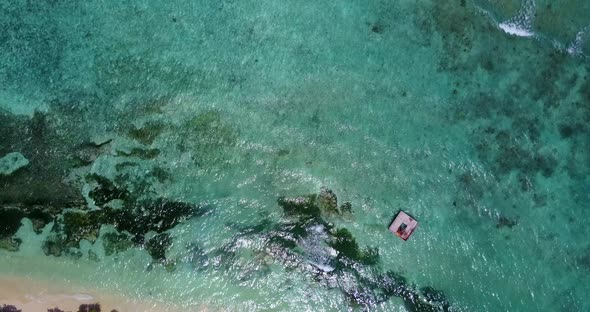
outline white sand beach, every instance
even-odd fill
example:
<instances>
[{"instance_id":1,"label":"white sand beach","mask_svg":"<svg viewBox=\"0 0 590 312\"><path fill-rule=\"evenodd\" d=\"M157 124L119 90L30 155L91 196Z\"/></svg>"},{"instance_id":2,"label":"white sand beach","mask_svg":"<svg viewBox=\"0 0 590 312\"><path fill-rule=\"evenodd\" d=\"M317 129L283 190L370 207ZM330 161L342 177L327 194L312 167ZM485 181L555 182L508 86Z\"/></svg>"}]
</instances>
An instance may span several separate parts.
<instances>
[{"instance_id":1,"label":"white sand beach","mask_svg":"<svg viewBox=\"0 0 590 312\"><path fill-rule=\"evenodd\" d=\"M82 304L100 303L101 307L101 311L110 311L115 310L119 312L180 311L212 311L208 307L203 305L187 307L181 307L142 299L126 297L122 295L108 293L104 291L85 287L66 282L62 283L57 283L53 281L43 281L23 277L11 276L0 276L0 305L5 304L12 305L25 312L45 312L47 309L57 307L64 311L78 311L78 307Z\"/></svg>"}]
</instances>

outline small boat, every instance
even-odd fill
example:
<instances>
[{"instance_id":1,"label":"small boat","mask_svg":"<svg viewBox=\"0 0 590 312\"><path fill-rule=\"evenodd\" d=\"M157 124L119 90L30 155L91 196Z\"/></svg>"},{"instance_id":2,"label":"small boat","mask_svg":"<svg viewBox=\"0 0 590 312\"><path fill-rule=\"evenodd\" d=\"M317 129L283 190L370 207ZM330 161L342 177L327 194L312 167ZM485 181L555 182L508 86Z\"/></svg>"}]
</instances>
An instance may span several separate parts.
<instances>
[{"instance_id":1,"label":"small boat","mask_svg":"<svg viewBox=\"0 0 590 312\"><path fill-rule=\"evenodd\" d=\"M403 211L400 211L397 215L394 220L389 227L389 230L396 235L406 241L412 234L416 228L418 224L416 220Z\"/></svg>"}]
</instances>

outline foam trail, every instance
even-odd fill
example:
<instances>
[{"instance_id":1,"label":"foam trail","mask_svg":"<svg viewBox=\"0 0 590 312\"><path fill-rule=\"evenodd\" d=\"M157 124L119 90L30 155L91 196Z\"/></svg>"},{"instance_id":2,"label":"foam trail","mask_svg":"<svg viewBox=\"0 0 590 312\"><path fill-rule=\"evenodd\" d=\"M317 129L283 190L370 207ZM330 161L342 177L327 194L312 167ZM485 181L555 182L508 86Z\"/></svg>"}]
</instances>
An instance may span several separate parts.
<instances>
[{"instance_id":1,"label":"foam trail","mask_svg":"<svg viewBox=\"0 0 590 312\"><path fill-rule=\"evenodd\" d=\"M512 18L508 20L498 24L501 29L508 34L522 37L530 37L535 35L534 31L532 26L536 8L535 0L524 0L522 6L517 15Z\"/></svg>"}]
</instances>

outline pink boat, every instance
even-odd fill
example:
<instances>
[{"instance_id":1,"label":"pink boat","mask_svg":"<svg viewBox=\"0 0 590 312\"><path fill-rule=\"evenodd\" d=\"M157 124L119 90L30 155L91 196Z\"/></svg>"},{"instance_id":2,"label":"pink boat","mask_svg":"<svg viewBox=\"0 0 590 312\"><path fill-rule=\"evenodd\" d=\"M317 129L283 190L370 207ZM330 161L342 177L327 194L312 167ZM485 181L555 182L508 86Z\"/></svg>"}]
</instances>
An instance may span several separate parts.
<instances>
[{"instance_id":1,"label":"pink boat","mask_svg":"<svg viewBox=\"0 0 590 312\"><path fill-rule=\"evenodd\" d=\"M389 225L389 230L396 235L404 240L406 240L411 236L418 224L418 222L403 211L400 211L390 226Z\"/></svg>"}]
</instances>

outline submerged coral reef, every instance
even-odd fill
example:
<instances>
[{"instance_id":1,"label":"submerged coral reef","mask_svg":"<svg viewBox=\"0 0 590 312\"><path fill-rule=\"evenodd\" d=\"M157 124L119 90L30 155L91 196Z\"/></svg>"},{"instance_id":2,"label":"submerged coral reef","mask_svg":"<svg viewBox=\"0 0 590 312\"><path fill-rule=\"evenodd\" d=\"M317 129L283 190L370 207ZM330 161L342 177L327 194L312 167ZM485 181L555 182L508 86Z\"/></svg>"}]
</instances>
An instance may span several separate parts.
<instances>
[{"instance_id":1,"label":"submerged coral reef","mask_svg":"<svg viewBox=\"0 0 590 312\"><path fill-rule=\"evenodd\" d=\"M416 288L398 273L391 271L382 272L380 267L379 252L377 248L361 248L351 232L345 228L339 228L325 219L334 217L335 200L332 205L326 205L326 196L333 200L337 197L331 190L322 189L320 195L312 194L293 198L279 197L278 203L285 215L285 219L278 223L265 222L241 229L239 234L235 236L231 243L216 252L224 255L223 266L230 266L236 253L240 250L240 242L245 239L260 241L262 246L254 251L263 255L258 257L263 259L267 256L281 264L286 270L296 270L312 276L312 281L329 289L338 289L349 299L351 307L369 311L393 297L400 297L409 311L415 312L440 311L455 311L443 293L431 287ZM338 212L335 216L342 216L342 212Z\"/></svg>"}]
</instances>

